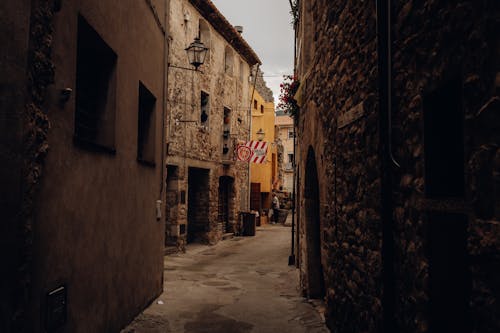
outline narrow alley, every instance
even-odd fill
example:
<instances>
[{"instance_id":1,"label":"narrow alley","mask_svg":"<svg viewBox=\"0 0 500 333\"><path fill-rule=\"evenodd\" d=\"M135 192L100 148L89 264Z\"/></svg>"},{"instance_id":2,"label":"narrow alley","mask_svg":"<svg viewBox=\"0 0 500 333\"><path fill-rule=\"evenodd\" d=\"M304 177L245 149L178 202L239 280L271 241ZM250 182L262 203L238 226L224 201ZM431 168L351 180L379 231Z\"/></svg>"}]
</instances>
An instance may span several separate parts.
<instances>
[{"instance_id":1,"label":"narrow alley","mask_svg":"<svg viewBox=\"0 0 500 333\"><path fill-rule=\"evenodd\" d=\"M219 243L215 246L193 244L188 246L186 253L165 256L164 293L131 324L122 333L186 332L191 333L230 332L234 333L255 332L261 333L282 332L294 333L307 332L313 333L328 332L321 314L322 307L309 302L300 295L298 287L298 270L293 266L288 266L287 261L290 249L290 227L276 226L259 227L255 237L236 237Z\"/></svg>"}]
</instances>

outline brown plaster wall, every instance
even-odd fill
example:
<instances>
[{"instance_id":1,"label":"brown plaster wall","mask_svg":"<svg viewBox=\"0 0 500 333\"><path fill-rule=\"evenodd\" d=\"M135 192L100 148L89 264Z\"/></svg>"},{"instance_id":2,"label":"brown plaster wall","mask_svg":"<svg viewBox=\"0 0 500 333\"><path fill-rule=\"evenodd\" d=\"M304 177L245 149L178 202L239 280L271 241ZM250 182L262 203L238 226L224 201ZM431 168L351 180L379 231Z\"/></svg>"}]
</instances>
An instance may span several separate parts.
<instances>
[{"instance_id":1,"label":"brown plaster wall","mask_svg":"<svg viewBox=\"0 0 500 333\"><path fill-rule=\"evenodd\" d=\"M394 19L393 66L394 91L393 140L395 157L402 167L392 174L393 180L395 259L395 316L397 332L427 332L430 322L428 212L434 211L463 213L468 217L466 264L470 273L470 320L473 332L495 332L499 326L498 272L500 252L498 226L499 105L498 101L499 43L498 37L500 8L497 2L460 1L446 4L438 1L394 1L393 6ZM382 307L380 195L380 161L378 153L377 64L374 2L334 1L302 2L301 19L298 29L300 54L297 65L304 100L299 121L300 218L299 259L303 290L308 286L306 218L303 189L307 151L310 146L315 150L320 188L320 206L323 268L326 287L327 323L333 331L360 332L377 332L381 327ZM425 198L423 104L424 96L447 80L451 74L457 74L462 84L464 113L465 195L461 200L429 200ZM339 129L339 117L362 102L364 116Z\"/></svg>"},{"instance_id":2,"label":"brown plaster wall","mask_svg":"<svg viewBox=\"0 0 500 333\"><path fill-rule=\"evenodd\" d=\"M0 43L2 47L0 53L0 153L2 162L0 169L0 204L2 214L0 226L0 261L2 265L0 277L0 331L8 333L13 332L23 332L26 328L26 309L29 302L28 295L30 280L29 274L30 232L26 225L31 226L30 214L32 210L24 204L23 199L30 199L23 190L28 189L26 175L25 162L34 156L24 156L23 136L26 125L30 118L27 114L27 105L29 96L28 85L28 54L30 34L31 0L23 1L3 1L0 5L0 32Z\"/></svg>"},{"instance_id":3,"label":"brown plaster wall","mask_svg":"<svg viewBox=\"0 0 500 333\"><path fill-rule=\"evenodd\" d=\"M164 223L156 220L155 203L160 194L162 89L163 85L163 35L146 1L129 1L117 3L113 1L63 1L61 10L54 16L54 33L50 36L53 44L52 59L56 69L54 83L45 102L51 122L48 140L50 149L36 207L36 217L34 249L34 275L32 313L35 332L41 332L43 324L41 317L45 310L43 299L48 291L62 284L66 285L68 292L68 321L64 332L116 332L126 324L156 296L162 292L163 252ZM117 65L115 140L116 155L79 148L73 144L75 101L77 26L78 13L82 14L118 56ZM139 79L157 98L155 113L156 123L155 167L146 166L137 162L137 116ZM58 102L59 90L67 87L74 89L70 100L61 107Z\"/></svg>"}]
</instances>

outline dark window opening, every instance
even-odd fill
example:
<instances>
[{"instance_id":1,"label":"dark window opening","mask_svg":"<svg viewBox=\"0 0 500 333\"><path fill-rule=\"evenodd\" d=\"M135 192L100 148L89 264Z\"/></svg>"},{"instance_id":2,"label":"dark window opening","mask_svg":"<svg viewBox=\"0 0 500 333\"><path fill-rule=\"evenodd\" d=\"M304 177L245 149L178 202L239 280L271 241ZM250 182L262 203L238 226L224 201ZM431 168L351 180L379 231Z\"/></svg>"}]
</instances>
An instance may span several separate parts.
<instances>
[{"instance_id":1,"label":"dark window opening","mask_svg":"<svg viewBox=\"0 0 500 333\"><path fill-rule=\"evenodd\" d=\"M257 109L258 108L258 104L257 100L254 100L254 109Z\"/></svg>"},{"instance_id":2,"label":"dark window opening","mask_svg":"<svg viewBox=\"0 0 500 333\"><path fill-rule=\"evenodd\" d=\"M448 82L434 92L428 94L424 99L424 139L425 161L425 195L430 198L463 197L464 193L464 144L462 99L461 101L462 91L461 81L459 79Z\"/></svg>"},{"instance_id":3,"label":"dark window opening","mask_svg":"<svg viewBox=\"0 0 500 333\"><path fill-rule=\"evenodd\" d=\"M429 212L428 217L428 243L429 277L430 333L449 332L465 333L471 331L471 325L469 317L469 308L471 283L470 278L466 246L467 240L467 216L463 214L443 212Z\"/></svg>"},{"instance_id":4,"label":"dark window opening","mask_svg":"<svg viewBox=\"0 0 500 333\"><path fill-rule=\"evenodd\" d=\"M225 73L229 75L232 75L233 73L233 53L229 46L226 46L225 50L224 59L224 63Z\"/></svg>"},{"instance_id":5,"label":"dark window opening","mask_svg":"<svg viewBox=\"0 0 500 333\"><path fill-rule=\"evenodd\" d=\"M209 94L206 93L202 91L201 94L201 104L200 102L201 107L200 120L201 124L206 126L208 125L209 113Z\"/></svg>"},{"instance_id":6,"label":"dark window opening","mask_svg":"<svg viewBox=\"0 0 500 333\"><path fill-rule=\"evenodd\" d=\"M264 106L262 105L261 104L260 109L261 113L264 113Z\"/></svg>"},{"instance_id":7,"label":"dark window opening","mask_svg":"<svg viewBox=\"0 0 500 333\"><path fill-rule=\"evenodd\" d=\"M140 82L139 85L139 94L138 117L137 155L138 161L154 166L155 162L155 111L156 99L152 93Z\"/></svg>"},{"instance_id":8,"label":"dark window opening","mask_svg":"<svg viewBox=\"0 0 500 333\"><path fill-rule=\"evenodd\" d=\"M78 23L77 61L76 88L75 131L74 135L75 143L85 148L115 153L115 119L116 97L116 66L117 56L114 52L82 16L78 16Z\"/></svg>"}]
</instances>

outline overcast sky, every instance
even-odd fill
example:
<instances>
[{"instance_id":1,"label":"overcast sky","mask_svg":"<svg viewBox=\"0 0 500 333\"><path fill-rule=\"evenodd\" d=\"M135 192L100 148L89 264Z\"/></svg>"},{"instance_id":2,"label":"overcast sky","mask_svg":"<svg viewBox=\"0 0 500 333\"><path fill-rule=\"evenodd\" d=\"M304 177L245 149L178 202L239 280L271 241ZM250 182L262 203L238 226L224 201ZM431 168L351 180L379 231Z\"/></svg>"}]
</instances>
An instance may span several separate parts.
<instances>
[{"instance_id":1,"label":"overcast sky","mask_svg":"<svg viewBox=\"0 0 500 333\"><path fill-rule=\"evenodd\" d=\"M288 0L212 0L221 13L225 16L232 25L240 25L244 27L243 37L255 51L261 60L262 64L261 68L264 73L265 79L269 88L273 90L276 105L278 102L279 90L279 85L282 81L282 74L293 74L293 29L291 24L292 18L290 14L290 6ZM267 77L270 75L274 75L274 77Z\"/></svg>"}]
</instances>

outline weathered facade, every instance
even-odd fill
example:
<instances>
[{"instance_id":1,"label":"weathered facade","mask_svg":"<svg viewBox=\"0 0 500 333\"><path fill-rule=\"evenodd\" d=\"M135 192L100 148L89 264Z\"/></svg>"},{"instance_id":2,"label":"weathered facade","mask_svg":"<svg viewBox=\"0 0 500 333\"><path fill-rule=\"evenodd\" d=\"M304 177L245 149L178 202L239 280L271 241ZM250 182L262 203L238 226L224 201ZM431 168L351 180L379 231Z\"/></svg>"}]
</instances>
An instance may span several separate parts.
<instances>
[{"instance_id":1,"label":"weathered facade","mask_svg":"<svg viewBox=\"0 0 500 333\"><path fill-rule=\"evenodd\" d=\"M376 1L300 1L297 29L297 73L301 82L301 108L298 120L299 153L299 261L302 287L306 296L326 299L328 326L335 332L494 332L500 329L499 269L500 265L499 191L500 75L500 3L496 1L390 1L392 42L382 30L387 19L380 1L377 13ZM384 40L392 46L391 59L384 54Z\"/></svg>"},{"instance_id":2,"label":"weathered facade","mask_svg":"<svg viewBox=\"0 0 500 333\"><path fill-rule=\"evenodd\" d=\"M281 163L279 163L280 182L279 183L280 190L290 193L293 193L294 169L294 125L293 118L279 109L276 113L275 123L277 140L277 144L282 146L281 159Z\"/></svg>"},{"instance_id":3,"label":"weathered facade","mask_svg":"<svg viewBox=\"0 0 500 333\"><path fill-rule=\"evenodd\" d=\"M169 15L171 19L169 30L170 37L168 98L167 159L168 168L166 244L183 249L187 242L203 242L213 244L221 240L224 233L233 232L239 211L248 210L248 164L235 162L234 148L239 140L245 141L249 139L250 116L249 81L252 66L261 62L239 33L223 16L210 1L179 0L171 2ZM198 72L190 71L185 49L196 36L209 48L204 64Z\"/></svg>"},{"instance_id":4,"label":"weathered facade","mask_svg":"<svg viewBox=\"0 0 500 333\"><path fill-rule=\"evenodd\" d=\"M4 1L0 6L2 45L2 79L0 98L2 106L2 168L2 229L1 236L2 270L0 332L117 332L162 292L164 224L157 214L157 201L162 199L162 128L165 45L165 9L163 1L66 1Z\"/></svg>"},{"instance_id":5,"label":"weathered facade","mask_svg":"<svg viewBox=\"0 0 500 333\"><path fill-rule=\"evenodd\" d=\"M277 158L277 148L275 142L275 138L274 121L275 117L274 104L272 99L272 95L265 98L259 92L267 93L265 82L259 86L256 85L256 90L252 89L251 96L253 100L251 112L252 116L251 136L251 140L256 141L268 142L267 153L264 163L250 163L250 181L251 185L250 200L250 209L258 211L261 217L260 221L262 224L266 223L268 212L271 207L272 192L277 184L278 169ZM259 138L258 132L262 132L263 137Z\"/></svg>"}]
</instances>

